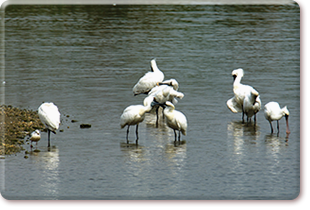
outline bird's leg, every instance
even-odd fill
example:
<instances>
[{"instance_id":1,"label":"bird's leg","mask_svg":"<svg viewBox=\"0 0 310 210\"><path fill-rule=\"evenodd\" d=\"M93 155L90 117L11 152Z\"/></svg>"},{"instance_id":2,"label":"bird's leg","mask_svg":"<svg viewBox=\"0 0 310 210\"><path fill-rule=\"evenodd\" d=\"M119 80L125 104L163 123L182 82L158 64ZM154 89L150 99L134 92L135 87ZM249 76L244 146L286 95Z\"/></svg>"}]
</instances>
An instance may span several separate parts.
<instances>
[{"instance_id":1,"label":"bird's leg","mask_svg":"<svg viewBox=\"0 0 310 210\"><path fill-rule=\"evenodd\" d=\"M254 124L256 124L256 113L254 116Z\"/></svg>"},{"instance_id":2,"label":"bird's leg","mask_svg":"<svg viewBox=\"0 0 310 210\"><path fill-rule=\"evenodd\" d=\"M165 117L164 112L164 108L162 110L163 120L164 122Z\"/></svg>"},{"instance_id":3,"label":"bird's leg","mask_svg":"<svg viewBox=\"0 0 310 210\"><path fill-rule=\"evenodd\" d=\"M271 129L271 133L273 133L273 127L271 121L269 121Z\"/></svg>"},{"instance_id":4,"label":"bird's leg","mask_svg":"<svg viewBox=\"0 0 310 210\"><path fill-rule=\"evenodd\" d=\"M175 130L174 129L175 139L175 143L177 140L177 135Z\"/></svg>"},{"instance_id":5,"label":"bird's leg","mask_svg":"<svg viewBox=\"0 0 310 210\"><path fill-rule=\"evenodd\" d=\"M159 105L156 109L156 128L158 128L158 120L159 116L158 118Z\"/></svg>"},{"instance_id":6,"label":"bird's leg","mask_svg":"<svg viewBox=\"0 0 310 210\"><path fill-rule=\"evenodd\" d=\"M48 147L50 147L50 130L48 128L47 132L48 130Z\"/></svg>"},{"instance_id":7,"label":"bird's leg","mask_svg":"<svg viewBox=\"0 0 310 210\"><path fill-rule=\"evenodd\" d=\"M180 138L181 134L179 129L179 135L178 140L180 143Z\"/></svg>"},{"instance_id":8,"label":"bird's leg","mask_svg":"<svg viewBox=\"0 0 310 210\"><path fill-rule=\"evenodd\" d=\"M127 144L129 144L128 138L129 130L130 125L128 125L126 136Z\"/></svg>"},{"instance_id":9,"label":"bird's leg","mask_svg":"<svg viewBox=\"0 0 310 210\"><path fill-rule=\"evenodd\" d=\"M279 121L277 119L277 125L278 135L279 133Z\"/></svg>"},{"instance_id":10,"label":"bird's leg","mask_svg":"<svg viewBox=\"0 0 310 210\"><path fill-rule=\"evenodd\" d=\"M244 111L242 111L242 123L244 123Z\"/></svg>"},{"instance_id":11,"label":"bird's leg","mask_svg":"<svg viewBox=\"0 0 310 210\"><path fill-rule=\"evenodd\" d=\"M138 138L139 140L138 133L138 125L140 124L137 124L136 127L136 145L138 145Z\"/></svg>"}]
</instances>

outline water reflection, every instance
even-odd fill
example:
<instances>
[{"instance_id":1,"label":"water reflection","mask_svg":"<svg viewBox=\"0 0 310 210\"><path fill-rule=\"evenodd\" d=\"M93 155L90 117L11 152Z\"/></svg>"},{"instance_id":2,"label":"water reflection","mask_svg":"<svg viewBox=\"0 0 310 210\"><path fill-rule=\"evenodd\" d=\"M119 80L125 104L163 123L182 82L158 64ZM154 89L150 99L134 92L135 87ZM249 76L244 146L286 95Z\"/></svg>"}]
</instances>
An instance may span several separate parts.
<instances>
[{"instance_id":1,"label":"water reflection","mask_svg":"<svg viewBox=\"0 0 310 210\"><path fill-rule=\"evenodd\" d=\"M286 137L280 137L279 134L267 134L266 136L265 134L265 139L266 147L268 152L273 154L281 152L280 151L281 146L288 146L288 139L289 135L286 135Z\"/></svg>"},{"instance_id":2,"label":"water reflection","mask_svg":"<svg viewBox=\"0 0 310 210\"><path fill-rule=\"evenodd\" d=\"M134 143L126 144L128 143L121 143L120 145L121 151L126 152L126 156L128 160L128 161L135 162L142 162L146 160L146 158L144 156L144 150L143 152L144 147L136 144Z\"/></svg>"},{"instance_id":3,"label":"water reflection","mask_svg":"<svg viewBox=\"0 0 310 210\"><path fill-rule=\"evenodd\" d=\"M233 137L233 145L234 153L237 154L242 154L244 144L257 144L260 136L260 128L257 124L251 123L243 123L240 121L233 121L227 124L227 131L228 137Z\"/></svg>"},{"instance_id":4,"label":"water reflection","mask_svg":"<svg viewBox=\"0 0 310 210\"><path fill-rule=\"evenodd\" d=\"M53 199L57 199L58 194L59 182L59 169L58 171L59 163L59 151L57 147L53 146L49 149L49 151L44 148L40 148L40 152L32 151L29 152L30 155L29 158L32 162L37 168L40 173L39 176L36 181L37 184L43 192L41 196L46 196L49 198Z\"/></svg>"}]
</instances>

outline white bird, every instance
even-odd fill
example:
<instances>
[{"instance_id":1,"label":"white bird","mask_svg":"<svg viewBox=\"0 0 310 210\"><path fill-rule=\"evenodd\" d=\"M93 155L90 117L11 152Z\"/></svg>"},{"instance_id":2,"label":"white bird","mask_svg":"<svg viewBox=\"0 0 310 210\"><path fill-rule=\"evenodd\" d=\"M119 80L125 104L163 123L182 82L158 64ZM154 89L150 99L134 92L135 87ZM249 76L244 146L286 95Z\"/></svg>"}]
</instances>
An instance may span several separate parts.
<instances>
[{"instance_id":1,"label":"white bird","mask_svg":"<svg viewBox=\"0 0 310 210\"><path fill-rule=\"evenodd\" d=\"M60 122L60 114L56 105L55 106L52 102L50 103L43 103L38 109L38 114L41 121L46 127L48 130L48 147L50 147L50 132L56 133L55 131L59 128Z\"/></svg>"},{"instance_id":2,"label":"white bird","mask_svg":"<svg viewBox=\"0 0 310 210\"><path fill-rule=\"evenodd\" d=\"M145 113L150 111L152 109L153 103L151 103L146 106L140 105L132 105L127 107L123 112L120 118L120 124L121 128L123 128L127 125L128 127L126 136L127 144L129 143L128 139L129 129L131 125L136 125L136 144L138 144L138 138L139 140L138 133L138 125L143 121L145 117Z\"/></svg>"},{"instance_id":3,"label":"white bird","mask_svg":"<svg viewBox=\"0 0 310 210\"><path fill-rule=\"evenodd\" d=\"M239 68L232 71L232 75L234 79L233 87L234 97L228 100L227 103L226 102L228 108L234 113L242 112L242 122L244 122L244 110L243 106L245 97L247 95L253 94L251 95L259 95L258 91L256 90L252 87L248 85L244 85L240 83L244 73L243 69Z\"/></svg>"},{"instance_id":4,"label":"white bird","mask_svg":"<svg viewBox=\"0 0 310 210\"><path fill-rule=\"evenodd\" d=\"M260 96L255 94L249 94L245 97L243 105L244 113L246 114L247 118L247 122L249 122L249 118L251 121L251 118L254 114L254 123L256 123L256 114L261 108L261 103Z\"/></svg>"},{"instance_id":5,"label":"white bird","mask_svg":"<svg viewBox=\"0 0 310 210\"><path fill-rule=\"evenodd\" d=\"M175 106L170 102L168 100L165 104L166 106L164 110L164 114L166 118L166 122L168 126L174 130L175 137L175 141L177 140L177 136L176 131L177 129L179 132L178 142L179 141L180 141L181 132L184 135L186 135L187 127L187 120L185 115L179 111L175 110Z\"/></svg>"},{"instance_id":6,"label":"white bird","mask_svg":"<svg viewBox=\"0 0 310 210\"><path fill-rule=\"evenodd\" d=\"M150 91L148 96L145 98L143 102L144 106L146 106L153 102L154 99L158 104L153 106L153 109L156 109L156 126L158 126L158 111L160 106L164 104L165 104L166 101L170 101L171 102L175 105L178 102L176 98L182 99L184 96L184 94L175 90L172 86L165 85L162 85L154 87L151 91Z\"/></svg>"},{"instance_id":7,"label":"white bird","mask_svg":"<svg viewBox=\"0 0 310 210\"><path fill-rule=\"evenodd\" d=\"M147 94L152 88L156 86L156 84L163 81L164 80L164 76L163 72L161 72L157 66L156 61L154 58L151 62L151 72L147 72L144 76L140 78L133 88L133 91L134 95L143 94Z\"/></svg>"},{"instance_id":8,"label":"white bird","mask_svg":"<svg viewBox=\"0 0 310 210\"><path fill-rule=\"evenodd\" d=\"M265 118L269 121L271 129L271 133L273 133L272 121L277 121L277 126L278 132L279 134L279 120L284 116L285 116L286 122L286 133L289 134L290 132L288 122L289 112L286 106L281 109L279 104L276 102L270 102L265 105L264 114Z\"/></svg>"},{"instance_id":9,"label":"white bird","mask_svg":"<svg viewBox=\"0 0 310 210\"><path fill-rule=\"evenodd\" d=\"M30 134L31 148L33 147L32 144L32 142L36 142L36 146L41 137L40 132L39 130L36 130L34 131Z\"/></svg>"}]
</instances>

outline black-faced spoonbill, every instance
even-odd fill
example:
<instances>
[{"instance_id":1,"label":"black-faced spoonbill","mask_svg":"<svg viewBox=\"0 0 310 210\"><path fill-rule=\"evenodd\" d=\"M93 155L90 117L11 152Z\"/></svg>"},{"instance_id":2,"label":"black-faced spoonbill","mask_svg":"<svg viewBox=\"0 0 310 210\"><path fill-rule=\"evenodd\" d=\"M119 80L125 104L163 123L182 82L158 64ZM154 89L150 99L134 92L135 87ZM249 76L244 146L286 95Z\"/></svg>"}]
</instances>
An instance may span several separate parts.
<instances>
[{"instance_id":1,"label":"black-faced spoonbill","mask_svg":"<svg viewBox=\"0 0 310 210\"><path fill-rule=\"evenodd\" d=\"M50 147L50 132L56 133L55 131L59 128L60 122L60 114L56 105L55 106L52 102L50 103L43 103L38 109L38 114L41 121L46 127L48 130L48 147Z\"/></svg>"},{"instance_id":2,"label":"black-faced spoonbill","mask_svg":"<svg viewBox=\"0 0 310 210\"><path fill-rule=\"evenodd\" d=\"M176 131L177 129L179 132L178 141L180 141L181 132L184 135L186 135L187 127L187 120L185 115L179 111L175 110L175 106L170 102L168 100L165 104L166 106L164 110L164 114L166 118L166 122L168 126L174 130L175 137L175 141L177 140L177 136Z\"/></svg>"},{"instance_id":3,"label":"black-faced spoonbill","mask_svg":"<svg viewBox=\"0 0 310 210\"><path fill-rule=\"evenodd\" d=\"M31 147L30 145L31 149L33 147L32 142L36 142L36 146L37 145L39 140L40 140L41 137L40 132L39 130L37 130L33 131L30 135Z\"/></svg>"},{"instance_id":4,"label":"black-faced spoonbill","mask_svg":"<svg viewBox=\"0 0 310 210\"><path fill-rule=\"evenodd\" d=\"M244 85L240 83L243 76L244 76L244 72L243 69L239 68L232 71L232 75L234 79L233 87L234 97L228 100L226 104L227 104L227 107L234 113L242 112L242 122L244 122L244 110L243 105L245 97L245 96L250 94L257 95L258 97L259 93L254 88L248 85Z\"/></svg>"},{"instance_id":5,"label":"black-faced spoonbill","mask_svg":"<svg viewBox=\"0 0 310 210\"><path fill-rule=\"evenodd\" d=\"M134 95L143 94L147 94L152 88L156 86L156 84L163 81L164 80L164 76L163 72L161 72L157 66L156 61L154 58L151 62L151 72L147 72L144 76L140 78L133 88L133 91Z\"/></svg>"},{"instance_id":6,"label":"black-faced spoonbill","mask_svg":"<svg viewBox=\"0 0 310 210\"><path fill-rule=\"evenodd\" d=\"M290 132L288 122L289 112L286 106L281 109L279 104L276 102L270 102L265 105L264 113L265 117L268 121L269 121L271 129L271 133L273 133L272 121L277 121L277 126L278 132L279 134L279 123L278 121L284 116L285 116L286 122L286 133L289 134Z\"/></svg>"},{"instance_id":7,"label":"black-faced spoonbill","mask_svg":"<svg viewBox=\"0 0 310 210\"><path fill-rule=\"evenodd\" d=\"M145 117L145 113L150 111L151 110L154 103L151 103L146 106L140 105L132 105L127 107L123 112L120 118L120 124L121 128L123 128L127 125L128 126L126 135L127 145L129 142L128 137L130 125L136 125L136 144L138 144L138 138L139 140L138 133L138 125L143 121Z\"/></svg>"},{"instance_id":8,"label":"black-faced spoonbill","mask_svg":"<svg viewBox=\"0 0 310 210\"><path fill-rule=\"evenodd\" d=\"M151 103L152 103L154 99L158 104L153 106L153 109L156 109L156 127L158 127L158 118L159 120L158 113L159 107L163 105L166 101L170 101L171 102L175 105L178 102L176 98L182 99L184 96L184 94L175 90L172 86L166 85L161 85L155 87L150 91L148 96L145 98L143 102L144 106L146 106Z\"/></svg>"}]
</instances>

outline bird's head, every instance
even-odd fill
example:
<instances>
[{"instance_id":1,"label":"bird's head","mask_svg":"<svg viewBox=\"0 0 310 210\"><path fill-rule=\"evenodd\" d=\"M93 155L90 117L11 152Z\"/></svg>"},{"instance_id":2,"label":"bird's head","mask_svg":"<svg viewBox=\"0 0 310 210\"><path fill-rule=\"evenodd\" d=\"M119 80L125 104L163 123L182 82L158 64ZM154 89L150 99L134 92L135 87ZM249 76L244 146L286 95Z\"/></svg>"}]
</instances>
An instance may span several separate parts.
<instances>
[{"instance_id":1,"label":"bird's head","mask_svg":"<svg viewBox=\"0 0 310 210\"><path fill-rule=\"evenodd\" d=\"M288 111L287 106L286 106L282 109L284 114L286 118L288 118L290 113L289 114L289 109Z\"/></svg>"},{"instance_id":2,"label":"bird's head","mask_svg":"<svg viewBox=\"0 0 310 210\"><path fill-rule=\"evenodd\" d=\"M243 69L241 68L237 69L236 69L232 71L232 75L235 81L236 77L243 77L244 73Z\"/></svg>"}]
</instances>

